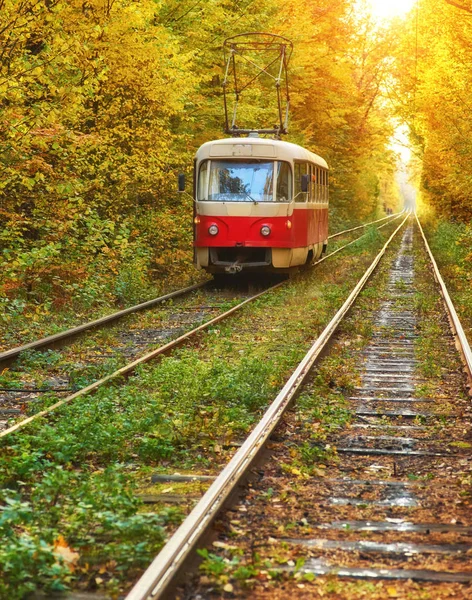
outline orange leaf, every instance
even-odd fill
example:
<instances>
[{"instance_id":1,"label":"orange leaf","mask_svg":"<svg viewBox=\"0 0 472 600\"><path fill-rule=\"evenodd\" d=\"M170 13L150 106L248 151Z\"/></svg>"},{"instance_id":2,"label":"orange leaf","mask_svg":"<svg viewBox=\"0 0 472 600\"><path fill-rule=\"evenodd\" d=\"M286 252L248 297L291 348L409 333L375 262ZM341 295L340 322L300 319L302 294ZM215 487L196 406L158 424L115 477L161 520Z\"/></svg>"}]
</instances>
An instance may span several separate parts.
<instances>
[{"instance_id":1,"label":"orange leaf","mask_svg":"<svg viewBox=\"0 0 472 600\"><path fill-rule=\"evenodd\" d=\"M76 565L80 557L80 554L71 549L62 535L59 535L54 544L54 554L64 562L71 571L74 571Z\"/></svg>"}]
</instances>

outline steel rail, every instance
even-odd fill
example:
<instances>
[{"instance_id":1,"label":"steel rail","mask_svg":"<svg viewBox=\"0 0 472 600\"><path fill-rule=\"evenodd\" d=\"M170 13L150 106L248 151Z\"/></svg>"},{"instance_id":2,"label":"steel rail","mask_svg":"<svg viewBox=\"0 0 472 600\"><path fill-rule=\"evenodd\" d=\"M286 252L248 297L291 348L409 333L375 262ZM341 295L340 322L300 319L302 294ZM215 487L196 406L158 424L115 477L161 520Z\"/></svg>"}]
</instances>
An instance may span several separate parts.
<instances>
[{"instance_id":1,"label":"steel rail","mask_svg":"<svg viewBox=\"0 0 472 600\"><path fill-rule=\"evenodd\" d=\"M0 433L0 439L22 428L38 418L45 416L62 406L89 393L94 392L102 385L122 376L126 376L132 373L136 367L147 362L161 355L178 346L194 335L229 316L247 304L267 293L287 284L288 280L285 280L245 300L234 307L205 323L160 347L105 377L96 381L88 386L61 400L47 408L15 424ZM313 263L313 267L360 240L365 234L348 243ZM203 287L208 282L201 284L197 284L197 287ZM379 229L389 224L391 221L377 228Z\"/></svg>"},{"instance_id":2,"label":"steel rail","mask_svg":"<svg viewBox=\"0 0 472 600\"><path fill-rule=\"evenodd\" d=\"M186 287L128 308L72 328L8 350L0 352L0 366L6 366L15 360L23 351L55 347L60 344L83 333L111 323L131 314L145 310L170 299L176 298L206 286L211 280ZM339 232L328 237L328 240L349 232L356 230L392 217L391 216L359 226L355 228Z\"/></svg>"},{"instance_id":3,"label":"steel rail","mask_svg":"<svg viewBox=\"0 0 472 600\"><path fill-rule=\"evenodd\" d=\"M369 226L370 225L384 221L388 219L394 220L403 214L406 211L402 211L377 220L376 220L345 230L335 233L328 237L328 239L332 239L347 233L361 229Z\"/></svg>"},{"instance_id":4,"label":"steel rail","mask_svg":"<svg viewBox=\"0 0 472 600\"><path fill-rule=\"evenodd\" d=\"M461 355L467 372L469 392L472 396L472 351L468 340L448 291L428 242L416 212L415 214L416 220L426 249L431 261L433 268L434 276L439 285L442 296L448 313L451 326L459 351Z\"/></svg>"},{"instance_id":5,"label":"steel rail","mask_svg":"<svg viewBox=\"0 0 472 600\"><path fill-rule=\"evenodd\" d=\"M316 361L376 268L391 242L410 216L409 213L390 237L336 314L312 346L249 436L198 503L167 543L129 593L125 600L144 600L160 598L178 575L179 570L224 504L225 500L234 492L236 487L268 439L303 383Z\"/></svg>"},{"instance_id":6,"label":"steel rail","mask_svg":"<svg viewBox=\"0 0 472 600\"><path fill-rule=\"evenodd\" d=\"M313 267L323 262L334 255L348 247L354 244L363 238L367 234L363 234L363 235L348 243L344 245L330 253L322 257L313 263ZM398 213L393 219L384 224L377 227L377 229L381 229L401 217L403 210L402 213Z\"/></svg>"},{"instance_id":7,"label":"steel rail","mask_svg":"<svg viewBox=\"0 0 472 600\"><path fill-rule=\"evenodd\" d=\"M150 300L92 321L75 327L11 349L6 351L0 352L0 364L10 362L19 356L21 352L47 347L51 347L60 342L76 336L86 331L105 325L122 318L130 314L149 308L173 298L181 296L203 287L209 283L207 281L184 288Z\"/></svg>"}]
</instances>

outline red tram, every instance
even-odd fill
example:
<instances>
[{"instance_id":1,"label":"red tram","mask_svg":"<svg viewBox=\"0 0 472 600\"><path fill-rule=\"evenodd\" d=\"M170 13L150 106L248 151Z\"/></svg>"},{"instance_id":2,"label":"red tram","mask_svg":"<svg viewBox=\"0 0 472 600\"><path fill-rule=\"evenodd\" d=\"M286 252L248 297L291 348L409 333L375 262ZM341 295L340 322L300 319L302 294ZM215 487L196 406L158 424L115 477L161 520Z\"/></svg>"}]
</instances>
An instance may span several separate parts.
<instances>
[{"instance_id":1,"label":"red tram","mask_svg":"<svg viewBox=\"0 0 472 600\"><path fill-rule=\"evenodd\" d=\"M319 257L326 248L328 237L328 165L322 158L295 144L273 139L260 138L257 134L249 134L249 137L224 139L203 144L196 154L194 185L194 241L196 266L212 273L236 273L242 270L251 270L285 272Z\"/></svg>"}]
</instances>

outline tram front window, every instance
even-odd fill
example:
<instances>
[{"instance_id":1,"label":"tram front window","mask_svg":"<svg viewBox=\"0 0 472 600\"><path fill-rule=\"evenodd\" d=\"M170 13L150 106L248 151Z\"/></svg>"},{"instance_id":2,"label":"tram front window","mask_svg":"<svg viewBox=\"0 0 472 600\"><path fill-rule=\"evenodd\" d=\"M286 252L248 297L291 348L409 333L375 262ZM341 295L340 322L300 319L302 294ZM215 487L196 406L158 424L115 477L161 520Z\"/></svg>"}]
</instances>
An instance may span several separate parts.
<instances>
[{"instance_id":1,"label":"tram front window","mask_svg":"<svg viewBox=\"0 0 472 600\"><path fill-rule=\"evenodd\" d=\"M243 161L221 160L205 161L201 166L199 174L198 199L203 201L232 202L271 202L275 200L274 193L274 177L276 172L285 182L279 181L277 185L277 192L281 186L284 191L291 189L291 173L288 163L284 169L275 169L275 161L249 160ZM280 195L279 201L288 201L285 193Z\"/></svg>"}]
</instances>

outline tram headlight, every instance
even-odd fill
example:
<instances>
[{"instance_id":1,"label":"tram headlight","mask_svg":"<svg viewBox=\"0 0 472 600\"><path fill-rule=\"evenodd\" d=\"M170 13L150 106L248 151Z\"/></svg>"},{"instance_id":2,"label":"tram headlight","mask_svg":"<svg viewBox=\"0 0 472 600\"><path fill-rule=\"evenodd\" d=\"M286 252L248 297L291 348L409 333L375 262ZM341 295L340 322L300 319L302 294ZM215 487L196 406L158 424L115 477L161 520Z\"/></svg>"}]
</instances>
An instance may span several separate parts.
<instances>
[{"instance_id":1,"label":"tram headlight","mask_svg":"<svg viewBox=\"0 0 472 600\"><path fill-rule=\"evenodd\" d=\"M213 224L209 227L208 232L209 234L213 236L216 236L219 232L219 230L216 224Z\"/></svg>"},{"instance_id":2,"label":"tram headlight","mask_svg":"<svg viewBox=\"0 0 472 600\"><path fill-rule=\"evenodd\" d=\"M262 235L266 237L270 235L271 231L270 227L267 225L263 225L265 226L262 226L260 231Z\"/></svg>"}]
</instances>

